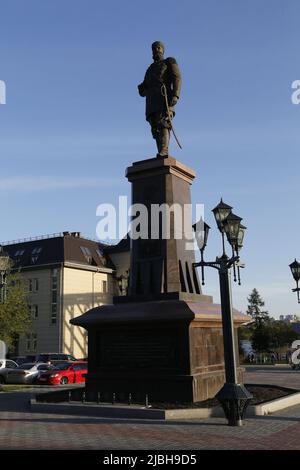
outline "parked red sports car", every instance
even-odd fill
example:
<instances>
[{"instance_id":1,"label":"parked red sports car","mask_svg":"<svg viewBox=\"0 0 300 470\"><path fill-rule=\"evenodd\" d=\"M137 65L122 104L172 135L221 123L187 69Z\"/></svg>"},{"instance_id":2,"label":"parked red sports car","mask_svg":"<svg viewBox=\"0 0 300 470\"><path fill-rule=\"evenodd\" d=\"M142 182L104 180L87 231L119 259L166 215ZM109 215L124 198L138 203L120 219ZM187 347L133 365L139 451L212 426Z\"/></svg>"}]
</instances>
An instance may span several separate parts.
<instances>
[{"instance_id":1,"label":"parked red sports car","mask_svg":"<svg viewBox=\"0 0 300 470\"><path fill-rule=\"evenodd\" d=\"M43 384L51 384L56 385L61 384L65 385L68 384L81 382L85 382L85 378L84 374L87 374L87 362L81 362L78 361L74 362L67 362L58 364L51 370L41 374L38 379L36 383Z\"/></svg>"}]
</instances>

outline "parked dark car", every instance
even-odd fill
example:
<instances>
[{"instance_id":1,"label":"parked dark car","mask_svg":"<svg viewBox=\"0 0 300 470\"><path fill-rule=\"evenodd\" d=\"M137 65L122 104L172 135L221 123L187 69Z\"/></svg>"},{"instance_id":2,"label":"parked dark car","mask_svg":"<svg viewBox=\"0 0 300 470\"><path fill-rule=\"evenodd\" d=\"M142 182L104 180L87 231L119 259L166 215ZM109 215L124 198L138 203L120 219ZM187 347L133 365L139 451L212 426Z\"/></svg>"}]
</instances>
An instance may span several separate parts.
<instances>
[{"instance_id":1,"label":"parked dark car","mask_svg":"<svg viewBox=\"0 0 300 470\"><path fill-rule=\"evenodd\" d=\"M19 365L26 363L35 362L36 362L36 355L25 355L23 356L11 356L10 359L14 361Z\"/></svg>"},{"instance_id":2,"label":"parked dark car","mask_svg":"<svg viewBox=\"0 0 300 470\"><path fill-rule=\"evenodd\" d=\"M71 361L77 361L77 359L73 357L73 356L69 354L57 353L42 353L38 355L37 354L36 361L39 362L43 362L45 363L49 362L53 363Z\"/></svg>"}]
</instances>

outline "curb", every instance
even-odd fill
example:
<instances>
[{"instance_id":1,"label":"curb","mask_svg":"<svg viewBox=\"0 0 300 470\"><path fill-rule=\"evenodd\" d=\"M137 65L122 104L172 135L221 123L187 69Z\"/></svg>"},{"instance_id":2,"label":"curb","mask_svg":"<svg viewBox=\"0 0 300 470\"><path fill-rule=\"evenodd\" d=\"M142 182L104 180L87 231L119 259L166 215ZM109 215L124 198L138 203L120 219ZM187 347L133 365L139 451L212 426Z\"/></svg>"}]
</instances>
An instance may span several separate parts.
<instances>
[{"instance_id":1,"label":"curb","mask_svg":"<svg viewBox=\"0 0 300 470\"><path fill-rule=\"evenodd\" d=\"M129 406L114 406L102 404L100 405L84 403L86 404L76 403L55 403L37 402L35 398L29 400L31 410L42 413L70 414L99 417L119 418L142 419L150 419L165 420L165 415L164 410L140 408L133 405Z\"/></svg>"},{"instance_id":2,"label":"curb","mask_svg":"<svg viewBox=\"0 0 300 470\"><path fill-rule=\"evenodd\" d=\"M270 414L292 406L300 404L300 392L295 393L288 396L276 399L268 402L253 406L250 406L246 413L250 416L262 416Z\"/></svg>"},{"instance_id":3,"label":"curb","mask_svg":"<svg viewBox=\"0 0 300 470\"><path fill-rule=\"evenodd\" d=\"M45 413L66 414L125 419L143 419L171 421L173 420L204 419L218 417L224 418L224 413L220 405L213 408L197 408L165 410L141 407L134 405L120 405L83 403L61 402L52 403L42 402L38 402L35 397L29 400L31 410L36 412ZM249 406L246 412L246 417L263 416L279 411L292 406L300 404L300 392L296 392L287 396L257 405Z\"/></svg>"}]
</instances>

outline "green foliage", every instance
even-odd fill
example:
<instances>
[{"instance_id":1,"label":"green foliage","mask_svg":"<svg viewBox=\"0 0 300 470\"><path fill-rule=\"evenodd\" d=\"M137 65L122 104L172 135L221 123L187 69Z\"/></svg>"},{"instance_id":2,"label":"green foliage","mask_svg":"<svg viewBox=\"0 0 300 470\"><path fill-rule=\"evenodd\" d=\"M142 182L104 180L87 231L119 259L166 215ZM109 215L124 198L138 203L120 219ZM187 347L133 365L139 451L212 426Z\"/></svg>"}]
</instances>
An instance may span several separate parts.
<instances>
[{"instance_id":1,"label":"green foliage","mask_svg":"<svg viewBox=\"0 0 300 470\"><path fill-rule=\"evenodd\" d=\"M271 336L271 331L269 325L259 324L253 328L252 337L252 346L255 351L260 353L263 352L267 352L270 350Z\"/></svg>"},{"instance_id":2,"label":"green foliage","mask_svg":"<svg viewBox=\"0 0 300 470\"><path fill-rule=\"evenodd\" d=\"M252 337L252 332L250 328L246 326L242 326L238 328L238 336L239 340L248 340L250 341Z\"/></svg>"},{"instance_id":3,"label":"green foliage","mask_svg":"<svg viewBox=\"0 0 300 470\"><path fill-rule=\"evenodd\" d=\"M252 317L253 321L250 325L240 328L239 335L239 339L249 339L251 342L254 350L259 353L274 351L282 347L289 347L294 340L298 338L297 333L293 331L290 325L284 322L275 320L269 317L269 313L261 308L265 305L263 300L255 287L248 298L249 305L246 313Z\"/></svg>"},{"instance_id":4,"label":"green foliage","mask_svg":"<svg viewBox=\"0 0 300 470\"><path fill-rule=\"evenodd\" d=\"M251 316L254 321L256 326L260 326L261 325L269 320L269 315L268 311L264 310L261 309L263 308L265 304L259 293L255 287L247 299L249 303L248 308L246 313L250 316Z\"/></svg>"},{"instance_id":5,"label":"green foliage","mask_svg":"<svg viewBox=\"0 0 300 470\"><path fill-rule=\"evenodd\" d=\"M271 323L269 327L270 331L270 348L275 349L286 346L290 346L293 341L298 338L298 334L292 329L290 325L282 321L276 321L272 319Z\"/></svg>"},{"instance_id":6,"label":"green foliage","mask_svg":"<svg viewBox=\"0 0 300 470\"><path fill-rule=\"evenodd\" d=\"M4 341L8 347L11 347L18 336L29 331L31 323L31 314L26 297L26 290L24 284L21 280L19 274L9 274L7 278L6 294L4 302L0 304L0 339Z\"/></svg>"}]
</instances>

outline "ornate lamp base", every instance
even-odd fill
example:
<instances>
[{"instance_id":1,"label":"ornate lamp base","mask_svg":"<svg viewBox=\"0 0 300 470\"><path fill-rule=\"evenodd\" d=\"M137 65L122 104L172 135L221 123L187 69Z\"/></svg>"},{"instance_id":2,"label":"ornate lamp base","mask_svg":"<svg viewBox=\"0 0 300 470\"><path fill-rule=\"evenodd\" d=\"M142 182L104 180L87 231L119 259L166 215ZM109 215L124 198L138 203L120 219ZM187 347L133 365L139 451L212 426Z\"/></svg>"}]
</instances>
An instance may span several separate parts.
<instances>
[{"instance_id":1,"label":"ornate lamp base","mask_svg":"<svg viewBox=\"0 0 300 470\"><path fill-rule=\"evenodd\" d=\"M225 414L226 418L228 421L228 425L233 426L242 426L245 412L247 407L249 404L252 396L244 386L245 385L230 383L225 383L221 390L216 394L216 397L220 402Z\"/></svg>"}]
</instances>

